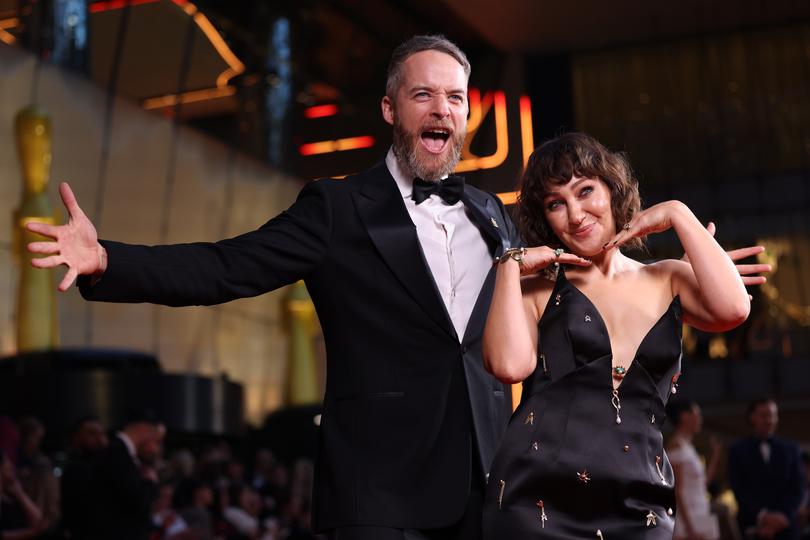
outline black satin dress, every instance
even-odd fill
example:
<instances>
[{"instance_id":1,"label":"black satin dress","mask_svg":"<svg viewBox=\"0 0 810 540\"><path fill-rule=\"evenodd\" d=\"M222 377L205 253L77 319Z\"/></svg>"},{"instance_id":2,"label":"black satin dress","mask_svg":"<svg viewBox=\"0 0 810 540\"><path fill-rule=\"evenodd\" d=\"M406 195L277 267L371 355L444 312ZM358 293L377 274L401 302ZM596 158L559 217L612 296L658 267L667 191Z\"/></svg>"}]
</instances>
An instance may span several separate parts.
<instances>
[{"instance_id":1,"label":"black satin dress","mask_svg":"<svg viewBox=\"0 0 810 540\"><path fill-rule=\"evenodd\" d=\"M567 279L561 270L539 326L538 362L534 374L524 382L523 397L495 457L488 480L483 524L485 540L496 540L601 538L605 540L672 539L675 501L672 470L663 448L661 429L665 406L680 368L681 346L681 308L677 296L644 338L618 390L613 394L611 345L605 323L591 301Z\"/></svg>"}]
</instances>

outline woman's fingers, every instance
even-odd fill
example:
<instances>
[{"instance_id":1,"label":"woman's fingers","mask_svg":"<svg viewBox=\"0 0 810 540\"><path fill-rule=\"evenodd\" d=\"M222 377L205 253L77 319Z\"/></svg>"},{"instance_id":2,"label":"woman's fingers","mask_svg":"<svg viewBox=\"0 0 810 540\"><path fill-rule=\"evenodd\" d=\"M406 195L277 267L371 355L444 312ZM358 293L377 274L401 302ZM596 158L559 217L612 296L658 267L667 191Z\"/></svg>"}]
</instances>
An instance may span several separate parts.
<instances>
[{"instance_id":1,"label":"woman's fingers","mask_svg":"<svg viewBox=\"0 0 810 540\"><path fill-rule=\"evenodd\" d=\"M563 253L557 258L555 262L559 262L561 264L569 264L581 266L587 266L591 265L591 261L587 259L573 254L567 253Z\"/></svg>"},{"instance_id":2,"label":"woman's fingers","mask_svg":"<svg viewBox=\"0 0 810 540\"><path fill-rule=\"evenodd\" d=\"M637 225L627 224L622 229L614 238L603 247L604 250L622 246L626 242L633 238L637 234L636 231L638 227Z\"/></svg>"},{"instance_id":3,"label":"woman's fingers","mask_svg":"<svg viewBox=\"0 0 810 540\"><path fill-rule=\"evenodd\" d=\"M748 286L749 285L761 285L767 282L767 278L764 276L742 276L742 280L744 285Z\"/></svg>"}]
</instances>

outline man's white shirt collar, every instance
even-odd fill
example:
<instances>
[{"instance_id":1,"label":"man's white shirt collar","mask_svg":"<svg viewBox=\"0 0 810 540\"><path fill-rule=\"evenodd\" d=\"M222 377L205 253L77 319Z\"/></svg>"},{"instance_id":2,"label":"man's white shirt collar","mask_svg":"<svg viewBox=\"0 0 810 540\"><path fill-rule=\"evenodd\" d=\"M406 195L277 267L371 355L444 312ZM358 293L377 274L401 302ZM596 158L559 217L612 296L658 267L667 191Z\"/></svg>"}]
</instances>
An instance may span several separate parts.
<instances>
[{"instance_id":1,"label":"man's white shirt collar","mask_svg":"<svg viewBox=\"0 0 810 540\"><path fill-rule=\"evenodd\" d=\"M137 455L137 451L133 442L124 432L118 432L117 435L122 441L127 449L128 452L132 458L135 463L140 463Z\"/></svg>"},{"instance_id":2,"label":"man's white shirt collar","mask_svg":"<svg viewBox=\"0 0 810 540\"><path fill-rule=\"evenodd\" d=\"M394 153L392 147L390 147L385 159L386 166L395 181L403 199L410 199L413 193L413 187L414 175L405 167L399 162Z\"/></svg>"}]
</instances>

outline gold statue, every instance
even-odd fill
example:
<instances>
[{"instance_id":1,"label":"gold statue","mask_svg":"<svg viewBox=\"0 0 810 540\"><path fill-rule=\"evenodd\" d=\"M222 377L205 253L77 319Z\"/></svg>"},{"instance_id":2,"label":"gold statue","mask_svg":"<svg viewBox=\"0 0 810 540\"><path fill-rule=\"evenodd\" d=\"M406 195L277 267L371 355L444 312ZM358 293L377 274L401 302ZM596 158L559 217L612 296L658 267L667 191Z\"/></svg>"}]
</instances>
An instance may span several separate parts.
<instances>
[{"instance_id":1,"label":"gold statue","mask_svg":"<svg viewBox=\"0 0 810 540\"><path fill-rule=\"evenodd\" d=\"M303 282L300 281L289 286L283 301L284 319L284 326L288 339L288 358L287 369L284 386L284 403L288 406L307 405L320 403L323 396L319 390L314 343L313 338L319 333L319 326L316 317L314 306Z\"/></svg>"},{"instance_id":2,"label":"gold statue","mask_svg":"<svg viewBox=\"0 0 810 540\"><path fill-rule=\"evenodd\" d=\"M18 111L15 120L15 132L23 180L23 195L21 205L14 213L14 251L18 254L20 263L20 275L17 305L17 348L19 352L34 350L52 349L58 346L57 314L53 270L45 271L31 267L32 254L24 248L29 242L42 240L42 237L25 229L25 223L35 221L54 224L56 220L47 193L51 161L51 127L50 118L42 108L35 104Z\"/></svg>"}]
</instances>

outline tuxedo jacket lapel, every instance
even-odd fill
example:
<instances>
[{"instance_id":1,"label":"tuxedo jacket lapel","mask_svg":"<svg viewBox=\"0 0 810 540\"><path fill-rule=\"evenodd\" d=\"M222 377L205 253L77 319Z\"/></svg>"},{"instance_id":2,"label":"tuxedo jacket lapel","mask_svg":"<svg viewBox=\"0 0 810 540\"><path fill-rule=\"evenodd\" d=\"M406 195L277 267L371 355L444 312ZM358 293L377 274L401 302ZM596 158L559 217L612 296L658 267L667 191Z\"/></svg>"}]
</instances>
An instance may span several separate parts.
<instances>
[{"instance_id":1,"label":"tuxedo jacket lapel","mask_svg":"<svg viewBox=\"0 0 810 540\"><path fill-rule=\"evenodd\" d=\"M492 198L477 190L466 189L462 198L471 218L478 226L490 248L493 258L498 257L507 249L512 248L505 222ZM496 268L494 266L487 275L469 319L464 338L465 343L471 336L483 331L494 287L495 272Z\"/></svg>"},{"instance_id":2,"label":"tuxedo jacket lapel","mask_svg":"<svg viewBox=\"0 0 810 540\"><path fill-rule=\"evenodd\" d=\"M498 257L507 249L511 248L509 234L506 225L504 216L501 216L497 206L491 197L477 190L466 189L462 199L472 219L479 227L483 234L485 239L493 251L493 256Z\"/></svg>"},{"instance_id":3,"label":"tuxedo jacket lapel","mask_svg":"<svg viewBox=\"0 0 810 540\"><path fill-rule=\"evenodd\" d=\"M414 224L410 218L399 191L384 162L368 171L363 186L355 196L355 204L359 215L375 247L402 285L429 316L454 339L458 339L454 328L440 296L422 251Z\"/></svg>"}]
</instances>

